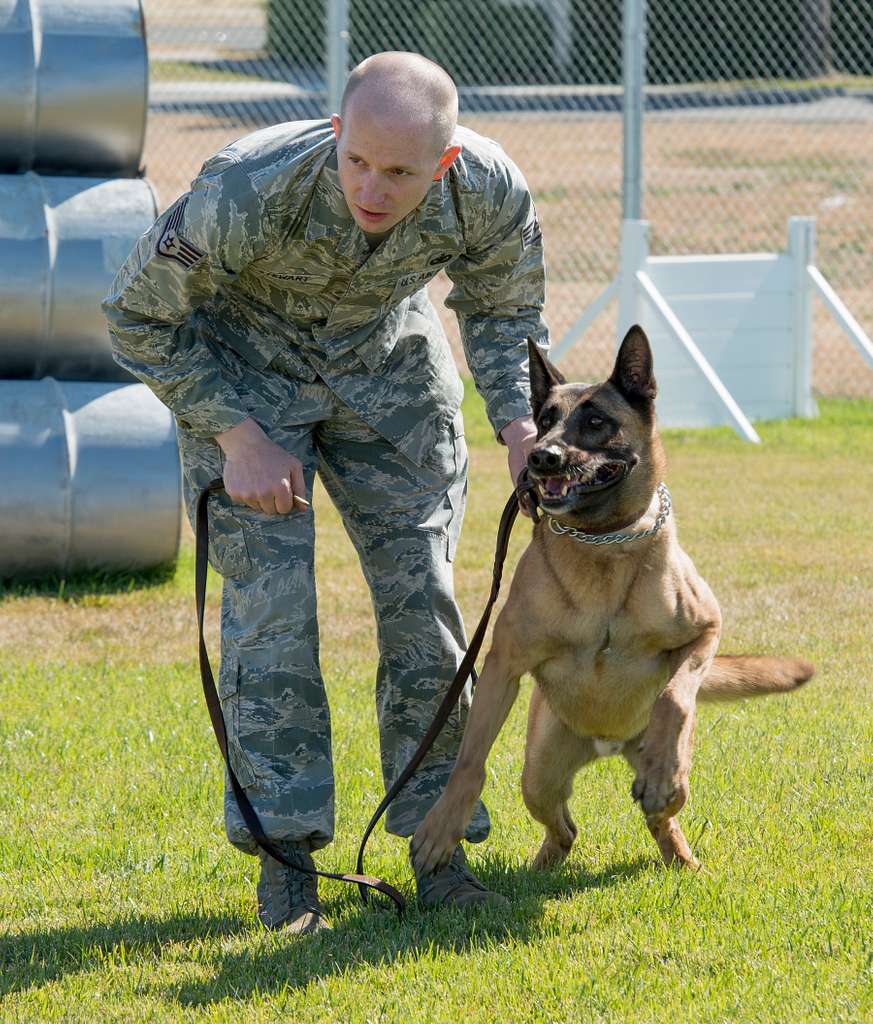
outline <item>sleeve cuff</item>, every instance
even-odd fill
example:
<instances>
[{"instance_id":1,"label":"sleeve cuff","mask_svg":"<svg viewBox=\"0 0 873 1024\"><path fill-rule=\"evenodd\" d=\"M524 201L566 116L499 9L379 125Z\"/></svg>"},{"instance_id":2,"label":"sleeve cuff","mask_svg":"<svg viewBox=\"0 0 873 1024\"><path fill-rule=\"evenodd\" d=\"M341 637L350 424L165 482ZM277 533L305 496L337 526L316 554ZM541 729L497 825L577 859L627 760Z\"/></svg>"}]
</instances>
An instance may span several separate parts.
<instances>
[{"instance_id":1,"label":"sleeve cuff","mask_svg":"<svg viewBox=\"0 0 873 1024\"><path fill-rule=\"evenodd\" d=\"M238 425L251 417L251 413L243 406L235 392L227 394L215 395L208 401L189 407L171 406L177 422L182 428L197 437L211 438Z\"/></svg>"},{"instance_id":2,"label":"sleeve cuff","mask_svg":"<svg viewBox=\"0 0 873 1024\"><path fill-rule=\"evenodd\" d=\"M495 398L489 398L486 404L486 412L499 444L506 445L500 435L500 431L507 425L518 418L531 415L531 408L529 396L526 390L519 390L510 392L503 392Z\"/></svg>"}]
</instances>

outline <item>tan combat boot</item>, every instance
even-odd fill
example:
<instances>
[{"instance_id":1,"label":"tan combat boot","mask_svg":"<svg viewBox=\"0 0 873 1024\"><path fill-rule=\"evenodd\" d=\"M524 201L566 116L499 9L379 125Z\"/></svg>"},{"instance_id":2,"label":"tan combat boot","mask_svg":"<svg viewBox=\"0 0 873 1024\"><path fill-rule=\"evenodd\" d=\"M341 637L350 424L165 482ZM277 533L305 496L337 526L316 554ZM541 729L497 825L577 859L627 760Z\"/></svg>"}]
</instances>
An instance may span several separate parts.
<instances>
[{"instance_id":1,"label":"tan combat boot","mask_svg":"<svg viewBox=\"0 0 873 1024\"><path fill-rule=\"evenodd\" d=\"M258 910L257 915L262 924L269 930L283 929L296 934L309 934L330 926L324 916L323 908L318 898L316 876L288 867L263 851L259 850L261 871L257 889ZM314 868L314 862L310 854L298 845L290 843L277 844L288 859L304 867Z\"/></svg>"},{"instance_id":2,"label":"tan combat boot","mask_svg":"<svg viewBox=\"0 0 873 1024\"><path fill-rule=\"evenodd\" d=\"M462 848L459 844L446 867L435 873L423 878L416 875L418 902L424 906L453 906L464 908L479 905L485 905L496 908L509 908L509 900L495 892L487 889L466 866L466 858Z\"/></svg>"}]
</instances>

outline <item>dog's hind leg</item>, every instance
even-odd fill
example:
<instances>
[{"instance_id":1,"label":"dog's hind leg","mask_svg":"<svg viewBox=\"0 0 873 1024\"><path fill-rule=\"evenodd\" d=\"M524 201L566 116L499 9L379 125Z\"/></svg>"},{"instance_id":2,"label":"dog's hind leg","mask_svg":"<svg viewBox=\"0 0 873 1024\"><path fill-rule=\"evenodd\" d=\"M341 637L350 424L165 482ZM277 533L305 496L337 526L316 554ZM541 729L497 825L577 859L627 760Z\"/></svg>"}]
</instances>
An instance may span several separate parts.
<instances>
[{"instance_id":1,"label":"dog's hind leg","mask_svg":"<svg viewBox=\"0 0 873 1024\"><path fill-rule=\"evenodd\" d=\"M646 816L646 824L658 847L666 866L688 867L695 871L701 866L694 856L676 820L676 815L685 801L682 795L679 807L672 806L659 813ZM626 743L622 751L623 755L635 773L639 770L641 737L639 736Z\"/></svg>"},{"instance_id":2,"label":"dog's hind leg","mask_svg":"<svg viewBox=\"0 0 873 1024\"><path fill-rule=\"evenodd\" d=\"M571 817L567 803L571 794L573 779L578 769L596 756L592 740L575 734L554 715L535 684L530 703L525 760L522 781L522 791L525 802L532 816L546 827L546 835L533 864L534 869L544 869L558 865L565 859L577 835L577 829Z\"/></svg>"}]
</instances>

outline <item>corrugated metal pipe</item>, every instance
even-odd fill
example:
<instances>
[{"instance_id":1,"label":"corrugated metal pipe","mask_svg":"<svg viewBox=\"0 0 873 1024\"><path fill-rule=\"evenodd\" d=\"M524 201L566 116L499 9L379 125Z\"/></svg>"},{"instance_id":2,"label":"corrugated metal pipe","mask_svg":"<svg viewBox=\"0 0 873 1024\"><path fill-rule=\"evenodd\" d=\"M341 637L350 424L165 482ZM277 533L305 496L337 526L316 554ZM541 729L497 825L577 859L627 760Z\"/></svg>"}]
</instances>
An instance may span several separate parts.
<instances>
[{"instance_id":1,"label":"corrugated metal pipe","mask_svg":"<svg viewBox=\"0 0 873 1024\"><path fill-rule=\"evenodd\" d=\"M146 568L172 561L177 555L181 521L181 482L174 421L168 409L142 384L116 385L86 382L60 382L50 378L39 381L0 381L0 465L2 472L0 503L0 576L60 574L92 569L125 570Z\"/></svg>"},{"instance_id":2,"label":"corrugated metal pipe","mask_svg":"<svg viewBox=\"0 0 873 1024\"><path fill-rule=\"evenodd\" d=\"M110 339L100 304L115 274L141 234L149 228L157 216L157 200L149 182L139 179L100 179L39 176L32 172L19 175L0 175L0 377L35 379L49 374L60 379L128 380L132 378L111 359Z\"/></svg>"},{"instance_id":3,"label":"corrugated metal pipe","mask_svg":"<svg viewBox=\"0 0 873 1024\"><path fill-rule=\"evenodd\" d=\"M60 173L134 177L138 172L143 148L147 109L148 69L144 21L141 0L0 0L0 171L16 173L33 169Z\"/></svg>"}]
</instances>

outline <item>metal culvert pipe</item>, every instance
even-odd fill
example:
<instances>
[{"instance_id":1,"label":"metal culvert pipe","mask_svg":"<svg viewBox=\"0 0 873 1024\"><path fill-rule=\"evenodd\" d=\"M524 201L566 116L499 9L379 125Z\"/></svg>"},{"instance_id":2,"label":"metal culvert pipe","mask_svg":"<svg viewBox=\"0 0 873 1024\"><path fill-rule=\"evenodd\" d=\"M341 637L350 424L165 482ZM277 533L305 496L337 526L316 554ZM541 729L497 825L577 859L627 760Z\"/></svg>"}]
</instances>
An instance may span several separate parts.
<instances>
[{"instance_id":1,"label":"metal culvert pipe","mask_svg":"<svg viewBox=\"0 0 873 1024\"><path fill-rule=\"evenodd\" d=\"M181 521L181 473L173 417L144 384L119 385L85 382L60 382L48 377L40 381L0 381L0 466L3 470L0 491L0 577L32 577L48 574L66 575L88 569L129 570L148 568L171 561L177 556Z\"/></svg>"},{"instance_id":2,"label":"metal culvert pipe","mask_svg":"<svg viewBox=\"0 0 873 1024\"><path fill-rule=\"evenodd\" d=\"M95 380L132 380L131 376L112 361L110 339L100 304L118 270L140 236L157 218L157 202L153 188L143 179L100 180L76 177L43 177L31 172L20 175L0 175L0 377L34 379L49 375L62 379Z\"/></svg>"},{"instance_id":3,"label":"metal culvert pipe","mask_svg":"<svg viewBox=\"0 0 873 1024\"><path fill-rule=\"evenodd\" d=\"M0 171L16 173L32 169L103 176L135 176L138 172L144 141L148 92L148 67L144 21L141 0L0 0Z\"/></svg>"}]
</instances>

